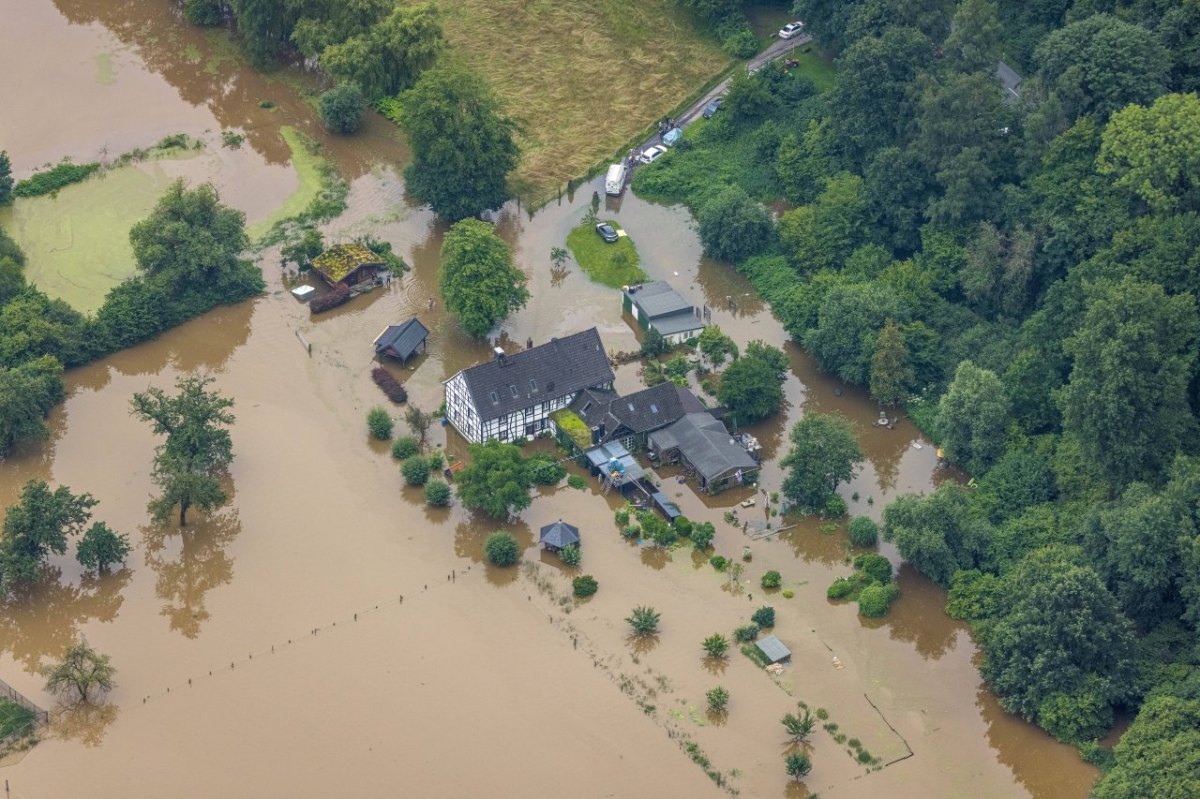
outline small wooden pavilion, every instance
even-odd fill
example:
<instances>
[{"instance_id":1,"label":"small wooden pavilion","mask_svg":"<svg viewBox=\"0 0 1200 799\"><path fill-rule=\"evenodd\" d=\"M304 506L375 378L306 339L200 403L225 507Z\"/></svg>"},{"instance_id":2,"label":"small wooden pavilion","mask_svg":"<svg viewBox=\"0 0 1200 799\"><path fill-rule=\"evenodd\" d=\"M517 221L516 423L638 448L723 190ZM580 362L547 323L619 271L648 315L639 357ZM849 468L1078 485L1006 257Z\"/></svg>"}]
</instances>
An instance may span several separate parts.
<instances>
[{"instance_id":1,"label":"small wooden pavilion","mask_svg":"<svg viewBox=\"0 0 1200 799\"><path fill-rule=\"evenodd\" d=\"M332 287L344 286L352 288L363 283L373 283L387 270L387 266L377 254L361 244L350 243L334 245L312 261L312 269Z\"/></svg>"},{"instance_id":2,"label":"small wooden pavilion","mask_svg":"<svg viewBox=\"0 0 1200 799\"><path fill-rule=\"evenodd\" d=\"M756 641L756 645L759 650L771 665L772 664L789 661L791 657L791 651L774 635L770 635Z\"/></svg>"},{"instance_id":3,"label":"small wooden pavilion","mask_svg":"<svg viewBox=\"0 0 1200 799\"><path fill-rule=\"evenodd\" d=\"M557 552L570 545L578 545L580 541L579 531L577 527L566 523L561 519L556 522L542 527L540 533L540 540L547 551Z\"/></svg>"},{"instance_id":4,"label":"small wooden pavilion","mask_svg":"<svg viewBox=\"0 0 1200 799\"><path fill-rule=\"evenodd\" d=\"M403 362L418 352L424 352L429 331L418 319L414 317L399 325L392 325L386 328L374 341L375 354L382 356L386 355Z\"/></svg>"}]
</instances>

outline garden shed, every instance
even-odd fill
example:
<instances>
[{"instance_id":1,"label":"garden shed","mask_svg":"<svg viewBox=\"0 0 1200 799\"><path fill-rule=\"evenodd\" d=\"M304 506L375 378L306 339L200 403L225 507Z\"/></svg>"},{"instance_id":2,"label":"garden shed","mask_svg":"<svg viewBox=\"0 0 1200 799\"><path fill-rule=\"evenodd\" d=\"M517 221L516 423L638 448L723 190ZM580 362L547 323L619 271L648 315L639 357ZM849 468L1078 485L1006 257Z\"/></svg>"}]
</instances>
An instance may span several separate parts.
<instances>
[{"instance_id":1,"label":"garden shed","mask_svg":"<svg viewBox=\"0 0 1200 799\"><path fill-rule=\"evenodd\" d=\"M377 254L365 246L357 243L335 245L313 260L312 265L313 270L332 287L343 286L351 288L363 283L374 283L381 274L387 271L387 267Z\"/></svg>"},{"instance_id":2,"label":"garden shed","mask_svg":"<svg viewBox=\"0 0 1200 799\"><path fill-rule=\"evenodd\" d=\"M419 320L414 317L399 325L390 325L374 340L374 347L377 355L387 355L403 362L418 352L425 350L426 342L429 331Z\"/></svg>"},{"instance_id":3,"label":"garden shed","mask_svg":"<svg viewBox=\"0 0 1200 799\"><path fill-rule=\"evenodd\" d=\"M786 661L790 660L791 654L790 650L774 635L769 635L757 641L756 645L759 650L766 658L770 664Z\"/></svg>"}]
</instances>

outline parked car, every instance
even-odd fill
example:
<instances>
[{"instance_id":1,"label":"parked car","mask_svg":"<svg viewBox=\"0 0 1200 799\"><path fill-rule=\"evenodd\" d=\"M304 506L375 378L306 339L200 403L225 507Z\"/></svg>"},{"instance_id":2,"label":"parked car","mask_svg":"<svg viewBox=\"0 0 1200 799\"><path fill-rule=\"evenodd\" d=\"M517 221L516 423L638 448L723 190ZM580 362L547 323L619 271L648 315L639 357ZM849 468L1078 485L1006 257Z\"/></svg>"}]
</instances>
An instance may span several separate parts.
<instances>
[{"instance_id":1,"label":"parked car","mask_svg":"<svg viewBox=\"0 0 1200 799\"><path fill-rule=\"evenodd\" d=\"M673 146L683 137L683 132L681 128L677 127L673 127L662 135L662 141L665 146Z\"/></svg>"},{"instance_id":2,"label":"parked car","mask_svg":"<svg viewBox=\"0 0 1200 799\"><path fill-rule=\"evenodd\" d=\"M723 96L718 96L708 103L704 108L702 112L703 118L708 119L712 117L719 109L723 101Z\"/></svg>"},{"instance_id":3,"label":"parked car","mask_svg":"<svg viewBox=\"0 0 1200 799\"><path fill-rule=\"evenodd\" d=\"M612 243L617 242L619 237L617 232L611 224L602 222L596 225L596 230L605 242Z\"/></svg>"},{"instance_id":4,"label":"parked car","mask_svg":"<svg viewBox=\"0 0 1200 799\"><path fill-rule=\"evenodd\" d=\"M803 22L799 21L796 21L786 24L778 33L779 38L784 39L790 39L802 33L803 29Z\"/></svg>"},{"instance_id":5,"label":"parked car","mask_svg":"<svg viewBox=\"0 0 1200 799\"><path fill-rule=\"evenodd\" d=\"M651 164L667 152L667 147L660 145L653 145L638 155L637 160L643 164Z\"/></svg>"}]
</instances>

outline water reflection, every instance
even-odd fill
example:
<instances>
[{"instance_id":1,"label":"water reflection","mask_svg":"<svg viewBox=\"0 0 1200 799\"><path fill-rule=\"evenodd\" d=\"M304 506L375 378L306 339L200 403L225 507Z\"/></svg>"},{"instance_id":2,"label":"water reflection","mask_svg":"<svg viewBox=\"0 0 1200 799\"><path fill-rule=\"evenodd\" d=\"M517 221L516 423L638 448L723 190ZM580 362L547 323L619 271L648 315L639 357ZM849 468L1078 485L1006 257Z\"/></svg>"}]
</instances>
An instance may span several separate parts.
<instances>
[{"instance_id":1,"label":"water reflection","mask_svg":"<svg viewBox=\"0 0 1200 799\"><path fill-rule=\"evenodd\" d=\"M912 643L923 658L937 660L955 648L960 634L968 635L965 624L945 614L945 594L941 589L918 573L909 564L903 563L897 573L896 581L902 593L886 617L875 619L858 616L862 625L870 629L887 628L892 639Z\"/></svg>"},{"instance_id":2,"label":"water reflection","mask_svg":"<svg viewBox=\"0 0 1200 799\"><path fill-rule=\"evenodd\" d=\"M233 575L233 561L225 550L241 532L241 522L236 508L206 516L197 515L198 521L185 527L163 526L143 527L142 531L145 548L145 562L156 574L155 593L164 603L159 615L167 617L171 628L191 640L200 634L202 624L211 618L205 606L206 595L213 589L231 582Z\"/></svg>"},{"instance_id":3,"label":"water reflection","mask_svg":"<svg viewBox=\"0 0 1200 799\"><path fill-rule=\"evenodd\" d=\"M0 601L0 653L7 652L30 673L35 672L46 659L55 659L78 640L80 627L92 621L111 622L118 616L123 602L123 591L133 572L124 568L106 575L83 577L78 585L61 581L61 570L54 566L44 568L42 579L39 583Z\"/></svg>"},{"instance_id":4,"label":"water reflection","mask_svg":"<svg viewBox=\"0 0 1200 799\"><path fill-rule=\"evenodd\" d=\"M457 556L468 559L475 563L485 563L485 576L489 583L499 587L513 583L519 577L519 568L515 566L502 568L494 566L485 558L484 545L488 536L497 531L506 531L513 535L522 554L533 545L533 533L528 524L520 520L511 520L507 522L498 522L484 516L472 514L470 518L456 526L454 537L454 551Z\"/></svg>"},{"instance_id":5,"label":"water reflection","mask_svg":"<svg viewBox=\"0 0 1200 799\"><path fill-rule=\"evenodd\" d=\"M51 711L53 736L58 739L76 741L87 747L95 747L101 744L108 729L117 719L120 713L119 705L109 702L79 702L81 703L60 704Z\"/></svg>"}]
</instances>

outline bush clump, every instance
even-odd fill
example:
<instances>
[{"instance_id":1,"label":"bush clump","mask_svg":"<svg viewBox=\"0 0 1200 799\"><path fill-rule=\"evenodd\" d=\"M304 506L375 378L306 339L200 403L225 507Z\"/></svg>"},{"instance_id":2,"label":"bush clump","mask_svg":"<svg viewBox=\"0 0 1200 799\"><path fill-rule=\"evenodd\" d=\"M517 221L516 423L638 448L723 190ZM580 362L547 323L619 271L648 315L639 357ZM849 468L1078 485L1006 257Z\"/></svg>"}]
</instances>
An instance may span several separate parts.
<instances>
[{"instance_id":1,"label":"bush clump","mask_svg":"<svg viewBox=\"0 0 1200 799\"><path fill-rule=\"evenodd\" d=\"M795 596L794 592L790 589L783 590L781 595L786 599L790 599Z\"/></svg>"},{"instance_id":2,"label":"bush clump","mask_svg":"<svg viewBox=\"0 0 1200 799\"><path fill-rule=\"evenodd\" d=\"M13 196L26 198L50 194L68 185L83 181L100 169L100 162L93 162L82 164L75 164L68 161L64 161L47 170L35 173L28 178L17 182L12 192Z\"/></svg>"},{"instance_id":3,"label":"bush clump","mask_svg":"<svg viewBox=\"0 0 1200 799\"><path fill-rule=\"evenodd\" d=\"M489 561L494 565L500 567L508 567L513 565L520 559L520 548L518 542L510 533L499 531L488 536L485 542L485 553Z\"/></svg>"},{"instance_id":4,"label":"bush clump","mask_svg":"<svg viewBox=\"0 0 1200 799\"><path fill-rule=\"evenodd\" d=\"M635 524L628 524L623 527L621 531L623 537L630 539L635 539L640 537L641 533L641 528Z\"/></svg>"},{"instance_id":5,"label":"bush clump","mask_svg":"<svg viewBox=\"0 0 1200 799\"><path fill-rule=\"evenodd\" d=\"M589 597L595 594L598 589L598 583L595 578L590 575L583 575L573 579L572 584L574 596L581 598Z\"/></svg>"},{"instance_id":6,"label":"bush clump","mask_svg":"<svg viewBox=\"0 0 1200 799\"><path fill-rule=\"evenodd\" d=\"M559 550L559 556L563 563L571 567L578 567L582 559L581 550L578 544L572 544Z\"/></svg>"},{"instance_id":7,"label":"bush clump","mask_svg":"<svg viewBox=\"0 0 1200 799\"><path fill-rule=\"evenodd\" d=\"M775 623L775 611L773 607L769 606L763 606L758 609L752 614L751 619L755 624L762 628L767 628L774 627Z\"/></svg>"},{"instance_id":8,"label":"bush clump","mask_svg":"<svg viewBox=\"0 0 1200 799\"><path fill-rule=\"evenodd\" d=\"M709 560L709 562L717 572L724 572L728 567L729 561L726 557L719 555L714 555Z\"/></svg>"},{"instance_id":9,"label":"bush clump","mask_svg":"<svg viewBox=\"0 0 1200 799\"><path fill-rule=\"evenodd\" d=\"M350 289L340 284L330 291L310 301L309 306L311 315L319 314L333 309L349 301L352 296Z\"/></svg>"},{"instance_id":10,"label":"bush clump","mask_svg":"<svg viewBox=\"0 0 1200 799\"><path fill-rule=\"evenodd\" d=\"M420 448L416 439L411 436L399 436L393 443L391 449L391 454L394 459L403 461L419 453Z\"/></svg>"},{"instance_id":11,"label":"bush clump","mask_svg":"<svg viewBox=\"0 0 1200 799\"><path fill-rule=\"evenodd\" d=\"M586 481L583 477L576 475L570 475L567 479L567 483L569 487L579 490L585 490L587 485Z\"/></svg>"},{"instance_id":12,"label":"bush clump","mask_svg":"<svg viewBox=\"0 0 1200 799\"><path fill-rule=\"evenodd\" d=\"M365 102L361 92L356 85L349 83L342 83L321 94L319 101L319 114L328 131L343 135L349 135L358 131L361 125Z\"/></svg>"},{"instance_id":13,"label":"bush clump","mask_svg":"<svg viewBox=\"0 0 1200 799\"><path fill-rule=\"evenodd\" d=\"M856 581L846 578L839 578L832 583L827 590L827 598L831 600L839 600L847 598L858 588Z\"/></svg>"},{"instance_id":14,"label":"bush clump","mask_svg":"<svg viewBox=\"0 0 1200 799\"><path fill-rule=\"evenodd\" d=\"M394 423L390 416L384 408L376 406L370 409L367 416L367 423L369 434L374 438L381 441L386 441L390 439L392 435L394 427Z\"/></svg>"},{"instance_id":15,"label":"bush clump","mask_svg":"<svg viewBox=\"0 0 1200 799\"><path fill-rule=\"evenodd\" d=\"M624 507L622 507L615 512L615 520L618 525L623 527L628 524L630 517L630 513L628 509Z\"/></svg>"},{"instance_id":16,"label":"bush clump","mask_svg":"<svg viewBox=\"0 0 1200 799\"><path fill-rule=\"evenodd\" d=\"M859 594L858 600L859 604L859 613L866 617L875 618L884 616L888 612L890 605L899 595L899 589L893 584L872 584L863 588Z\"/></svg>"},{"instance_id":17,"label":"bush clump","mask_svg":"<svg viewBox=\"0 0 1200 799\"><path fill-rule=\"evenodd\" d=\"M438 472L442 470L445 464L445 458L443 453L438 450L434 450L428 455L426 457L432 472Z\"/></svg>"},{"instance_id":18,"label":"bush clump","mask_svg":"<svg viewBox=\"0 0 1200 799\"><path fill-rule=\"evenodd\" d=\"M742 626L735 629L733 634L735 641L742 643L751 642L755 640L760 630L757 624L751 624Z\"/></svg>"},{"instance_id":19,"label":"bush clump","mask_svg":"<svg viewBox=\"0 0 1200 799\"><path fill-rule=\"evenodd\" d=\"M428 505L436 507L444 507L450 505L451 493L451 489L448 483L443 480L435 478L426 482L424 492L425 500Z\"/></svg>"},{"instance_id":20,"label":"bush clump","mask_svg":"<svg viewBox=\"0 0 1200 799\"><path fill-rule=\"evenodd\" d=\"M715 527L710 521L693 524L689 536L696 549L703 550L710 548L715 534Z\"/></svg>"},{"instance_id":21,"label":"bush clump","mask_svg":"<svg viewBox=\"0 0 1200 799\"><path fill-rule=\"evenodd\" d=\"M782 583L782 578L780 573L774 570L770 570L763 574L761 580L761 584L764 589L778 588Z\"/></svg>"},{"instance_id":22,"label":"bush clump","mask_svg":"<svg viewBox=\"0 0 1200 799\"><path fill-rule=\"evenodd\" d=\"M839 518L847 514L848 510L847 504L843 498L835 494L827 500L821 512L822 518L831 519Z\"/></svg>"},{"instance_id":23,"label":"bush clump","mask_svg":"<svg viewBox=\"0 0 1200 799\"><path fill-rule=\"evenodd\" d=\"M419 455L415 455L405 460L401 466L401 471L406 483L410 486L424 486L429 479L431 472L429 461L425 458Z\"/></svg>"},{"instance_id":24,"label":"bush clump","mask_svg":"<svg viewBox=\"0 0 1200 799\"><path fill-rule=\"evenodd\" d=\"M549 455L542 454L534 456L528 460L530 478L535 484L548 486L558 484L567 474L566 468Z\"/></svg>"},{"instance_id":25,"label":"bush clump","mask_svg":"<svg viewBox=\"0 0 1200 799\"><path fill-rule=\"evenodd\" d=\"M400 382L388 371L381 367L376 367L372 372L372 379L391 401L398 404L406 402L407 398L407 394L406 390Z\"/></svg>"},{"instance_id":26,"label":"bush clump","mask_svg":"<svg viewBox=\"0 0 1200 799\"><path fill-rule=\"evenodd\" d=\"M892 576L892 567L890 562L882 555L872 553L855 556L853 563L854 568L865 575L872 581L883 584L890 583Z\"/></svg>"},{"instance_id":27,"label":"bush clump","mask_svg":"<svg viewBox=\"0 0 1200 799\"><path fill-rule=\"evenodd\" d=\"M850 541L857 547L870 547L876 545L878 538L878 525L870 518L862 516L857 516L850 521L847 530Z\"/></svg>"}]
</instances>

